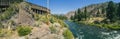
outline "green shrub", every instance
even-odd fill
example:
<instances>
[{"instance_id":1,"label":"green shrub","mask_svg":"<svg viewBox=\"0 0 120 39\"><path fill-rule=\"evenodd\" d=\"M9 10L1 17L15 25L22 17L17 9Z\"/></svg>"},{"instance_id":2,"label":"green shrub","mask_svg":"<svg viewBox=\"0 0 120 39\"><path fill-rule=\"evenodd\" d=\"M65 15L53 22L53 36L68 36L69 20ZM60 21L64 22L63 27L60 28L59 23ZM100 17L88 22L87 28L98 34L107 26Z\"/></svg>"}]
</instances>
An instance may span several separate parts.
<instances>
[{"instance_id":1,"label":"green shrub","mask_svg":"<svg viewBox=\"0 0 120 39\"><path fill-rule=\"evenodd\" d=\"M65 21L59 20L58 19L58 24L59 22L61 26L63 27L67 27L69 26L65 23L63 22Z\"/></svg>"},{"instance_id":2,"label":"green shrub","mask_svg":"<svg viewBox=\"0 0 120 39\"><path fill-rule=\"evenodd\" d=\"M18 32L18 33L20 36L24 36L30 34L31 32L31 30L32 28L28 26L21 26L17 28Z\"/></svg>"},{"instance_id":3,"label":"green shrub","mask_svg":"<svg viewBox=\"0 0 120 39\"><path fill-rule=\"evenodd\" d=\"M50 20L51 23L54 23L55 21L53 17L51 17Z\"/></svg>"},{"instance_id":4,"label":"green shrub","mask_svg":"<svg viewBox=\"0 0 120 39\"><path fill-rule=\"evenodd\" d=\"M107 26L109 29L118 30L120 30L120 25L111 25Z\"/></svg>"},{"instance_id":5,"label":"green shrub","mask_svg":"<svg viewBox=\"0 0 120 39\"><path fill-rule=\"evenodd\" d=\"M34 14L34 18L35 20L39 20L39 14Z\"/></svg>"},{"instance_id":6,"label":"green shrub","mask_svg":"<svg viewBox=\"0 0 120 39\"><path fill-rule=\"evenodd\" d=\"M51 31L51 33L56 33L56 28L52 26L50 27L49 27Z\"/></svg>"},{"instance_id":7,"label":"green shrub","mask_svg":"<svg viewBox=\"0 0 120 39\"><path fill-rule=\"evenodd\" d=\"M74 38L72 32L71 31L67 29L67 31L66 29L63 33L65 39L73 39Z\"/></svg>"},{"instance_id":8,"label":"green shrub","mask_svg":"<svg viewBox=\"0 0 120 39\"><path fill-rule=\"evenodd\" d=\"M12 30L4 29L0 29L0 37L12 36L10 35L13 34Z\"/></svg>"},{"instance_id":9,"label":"green shrub","mask_svg":"<svg viewBox=\"0 0 120 39\"><path fill-rule=\"evenodd\" d=\"M0 28L4 28L3 24L1 22L0 24Z\"/></svg>"},{"instance_id":10,"label":"green shrub","mask_svg":"<svg viewBox=\"0 0 120 39\"><path fill-rule=\"evenodd\" d=\"M3 36L3 32L1 28L0 29L0 37Z\"/></svg>"},{"instance_id":11,"label":"green shrub","mask_svg":"<svg viewBox=\"0 0 120 39\"><path fill-rule=\"evenodd\" d=\"M12 7L10 7L6 9L4 13L3 11L3 14L0 14L0 21L6 20L11 18L15 13L16 15L15 9Z\"/></svg>"},{"instance_id":12,"label":"green shrub","mask_svg":"<svg viewBox=\"0 0 120 39\"><path fill-rule=\"evenodd\" d=\"M1 37L5 36L7 32L6 31L8 30L0 29L0 37Z\"/></svg>"}]
</instances>

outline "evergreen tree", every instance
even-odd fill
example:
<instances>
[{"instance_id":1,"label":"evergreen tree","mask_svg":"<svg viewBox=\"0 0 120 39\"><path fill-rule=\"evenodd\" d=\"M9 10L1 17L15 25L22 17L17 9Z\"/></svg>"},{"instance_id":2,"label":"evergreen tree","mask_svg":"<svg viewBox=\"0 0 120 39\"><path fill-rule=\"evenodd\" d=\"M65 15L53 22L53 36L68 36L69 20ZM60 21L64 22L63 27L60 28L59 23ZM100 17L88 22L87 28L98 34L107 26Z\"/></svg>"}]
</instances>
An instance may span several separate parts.
<instances>
[{"instance_id":1,"label":"evergreen tree","mask_svg":"<svg viewBox=\"0 0 120 39\"><path fill-rule=\"evenodd\" d=\"M78 19L77 17L78 21L81 21L82 17L81 16L81 10L79 9L78 8L77 13Z\"/></svg>"},{"instance_id":2,"label":"evergreen tree","mask_svg":"<svg viewBox=\"0 0 120 39\"><path fill-rule=\"evenodd\" d=\"M111 20L110 21L110 22L114 22L116 20L114 19L116 15L115 12L115 5L113 1L110 1L108 4L108 6L106 10L107 13L106 14L107 19Z\"/></svg>"},{"instance_id":3,"label":"evergreen tree","mask_svg":"<svg viewBox=\"0 0 120 39\"><path fill-rule=\"evenodd\" d=\"M70 19L73 20L74 20L74 16L71 16Z\"/></svg>"},{"instance_id":4,"label":"evergreen tree","mask_svg":"<svg viewBox=\"0 0 120 39\"><path fill-rule=\"evenodd\" d=\"M100 17L100 11L98 9L96 17Z\"/></svg>"},{"instance_id":5,"label":"evergreen tree","mask_svg":"<svg viewBox=\"0 0 120 39\"><path fill-rule=\"evenodd\" d=\"M87 7L85 7L84 14L85 21L87 18Z\"/></svg>"},{"instance_id":6,"label":"evergreen tree","mask_svg":"<svg viewBox=\"0 0 120 39\"><path fill-rule=\"evenodd\" d=\"M103 18L104 16L105 18L106 13L105 15L106 11L105 8L102 8L102 13L101 13Z\"/></svg>"},{"instance_id":7,"label":"evergreen tree","mask_svg":"<svg viewBox=\"0 0 120 39\"><path fill-rule=\"evenodd\" d=\"M78 15L77 17L77 12L75 10L74 20L77 21Z\"/></svg>"},{"instance_id":8,"label":"evergreen tree","mask_svg":"<svg viewBox=\"0 0 120 39\"><path fill-rule=\"evenodd\" d=\"M80 7L77 11L78 14L82 13L81 12Z\"/></svg>"},{"instance_id":9,"label":"evergreen tree","mask_svg":"<svg viewBox=\"0 0 120 39\"><path fill-rule=\"evenodd\" d=\"M75 10L75 15L70 17L72 18L71 19L75 21L81 21L82 19L82 14L80 9L79 8L76 12Z\"/></svg>"},{"instance_id":10,"label":"evergreen tree","mask_svg":"<svg viewBox=\"0 0 120 39\"><path fill-rule=\"evenodd\" d=\"M106 13L105 12L105 8L102 8L102 14Z\"/></svg>"},{"instance_id":11,"label":"evergreen tree","mask_svg":"<svg viewBox=\"0 0 120 39\"><path fill-rule=\"evenodd\" d=\"M117 14L117 15L119 18L120 21L120 3L118 3Z\"/></svg>"}]
</instances>

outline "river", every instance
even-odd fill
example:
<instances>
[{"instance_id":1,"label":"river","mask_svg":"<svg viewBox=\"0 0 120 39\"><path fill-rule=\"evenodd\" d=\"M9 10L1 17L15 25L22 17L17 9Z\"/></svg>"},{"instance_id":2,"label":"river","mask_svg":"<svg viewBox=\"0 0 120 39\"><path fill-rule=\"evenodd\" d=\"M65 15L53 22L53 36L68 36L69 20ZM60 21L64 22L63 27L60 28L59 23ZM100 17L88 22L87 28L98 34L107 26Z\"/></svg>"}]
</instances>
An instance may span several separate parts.
<instances>
[{"instance_id":1,"label":"river","mask_svg":"<svg viewBox=\"0 0 120 39\"><path fill-rule=\"evenodd\" d=\"M76 22L65 21L66 24L68 24L69 28L73 34L76 39L120 39L120 30L111 30L97 27L93 26L89 26L75 23Z\"/></svg>"}]
</instances>

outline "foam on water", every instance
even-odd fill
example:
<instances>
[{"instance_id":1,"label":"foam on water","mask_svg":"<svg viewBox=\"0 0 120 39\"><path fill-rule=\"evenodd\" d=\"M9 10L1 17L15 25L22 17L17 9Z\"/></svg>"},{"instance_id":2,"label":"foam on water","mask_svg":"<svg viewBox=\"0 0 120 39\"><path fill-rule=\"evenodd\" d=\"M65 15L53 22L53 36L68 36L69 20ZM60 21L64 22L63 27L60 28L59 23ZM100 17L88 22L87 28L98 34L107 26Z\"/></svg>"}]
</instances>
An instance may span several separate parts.
<instances>
[{"instance_id":1,"label":"foam on water","mask_svg":"<svg viewBox=\"0 0 120 39\"><path fill-rule=\"evenodd\" d=\"M120 39L120 34L117 35L117 36L112 39Z\"/></svg>"},{"instance_id":2,"label":"foam on water","mask_svg":"<svg viewBox=\"0 0 120 39\"><path fill-rule=\"evenodd\" d=\"M84 35L80 35L75 39L83 39Z\"/></svg>"},{"instance_id":3,"label":"foam on water","mask_svg":"<svg viewBox=\"0 0 120 39\"><path fill-rule=\"evenodd\" d=\"M116 31L112 31L110 32L102 32L100 33L104 36L107 36L103 38L108 39L120 39L120 34Z\"/></svg>"},{"instance_id":4,"label":"foam on water","mask_svg":"<svg viewBox=\"0 0 120 39\"><path fill-rule=\"evenodd\" d=\"M101 34L106 35L110 35L110 33L105 32L101 32Z\"/></svg>"},{"instance_id":5,"label":"foam on water","mask_svg":"<svg viewBox=\"0 0 120 39\"><path fill-rule=\"evenodd\" d=\"M118 36L113 36L105 38L106 39L120 39L120 34L116 35Z\"/></svg>"}]
</instances>

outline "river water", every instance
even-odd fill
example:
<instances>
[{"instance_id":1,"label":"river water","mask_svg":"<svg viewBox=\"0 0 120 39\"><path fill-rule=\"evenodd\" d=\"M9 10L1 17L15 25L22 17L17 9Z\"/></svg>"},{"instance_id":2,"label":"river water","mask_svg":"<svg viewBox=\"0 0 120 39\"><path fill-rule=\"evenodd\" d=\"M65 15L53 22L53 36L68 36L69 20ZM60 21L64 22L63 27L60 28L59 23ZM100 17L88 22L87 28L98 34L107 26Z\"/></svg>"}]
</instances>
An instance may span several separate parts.
<instances>
[{"instance_id":1,"label":"river water","mask_svg":"<svg viewBox=\"0 0 120 39\"><path fill-rule=\"evenodd\" d=\"M89 26L75 23L74 22L66 21L64 22L69 25L69 28L73 34L76 39L120 39L120 30L111 30L97 27L93 26Z\"/></svg>"}]
</instances>

